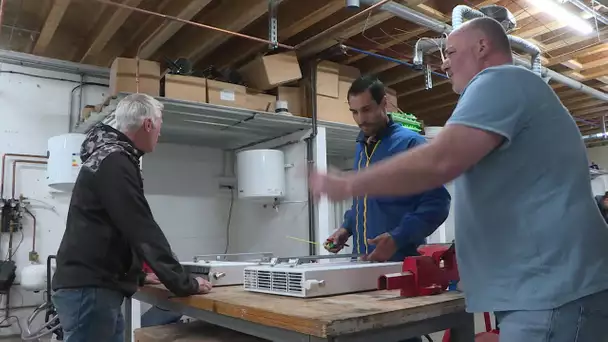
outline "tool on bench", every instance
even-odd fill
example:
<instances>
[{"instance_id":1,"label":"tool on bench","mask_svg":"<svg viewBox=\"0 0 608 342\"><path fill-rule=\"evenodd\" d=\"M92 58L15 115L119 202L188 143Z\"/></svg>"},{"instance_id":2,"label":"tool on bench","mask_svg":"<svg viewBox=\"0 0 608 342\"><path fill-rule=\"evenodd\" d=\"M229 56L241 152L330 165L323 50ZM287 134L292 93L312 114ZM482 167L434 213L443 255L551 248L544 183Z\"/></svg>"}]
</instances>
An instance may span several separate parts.
<instances>
[{"instance_id":1,"label":"tool on bench","mask_svg":"<svg viewBox=\"0 0 608 342\"><path fill-rule=\"evenodd\" d=\"M324 243L323 245L325 249L330 250L335 248L339 246L332 240L328 238ZM289 236L287 236L287 238L315 245L319 245L320 243L307 240L295 237ZM350 246L347 244L343 244L343 246L348 247Z\"/></svg>"},{"instance_id":2,"label":"tool on bench","mask_svg":"<svg viewBox=\"0 0 608 342\"><path fill-rule=\"evenodd\" d=\"M451 284L459 280L454 243L450 244L430 244L419 247L418 252L422 255L406 257L403 263L402 272L382 275L378 279L378 290L401 290L401 296L406 297L424 296L438 294L446 291Z\"/></svg>"}]
</instances>

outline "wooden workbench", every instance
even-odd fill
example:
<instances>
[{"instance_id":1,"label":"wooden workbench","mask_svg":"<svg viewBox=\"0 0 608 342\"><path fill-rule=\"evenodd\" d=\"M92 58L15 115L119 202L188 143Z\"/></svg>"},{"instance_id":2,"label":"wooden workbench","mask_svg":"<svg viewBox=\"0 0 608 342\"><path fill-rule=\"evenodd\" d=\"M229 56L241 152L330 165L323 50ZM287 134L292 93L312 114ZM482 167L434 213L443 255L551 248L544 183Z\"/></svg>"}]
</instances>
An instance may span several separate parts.
<instances>
[{"instance_id":1,"label":"wooden workbench","mask_svg":"<svg viewBox=\"0 0 608 342\"><path fill-rule=\"evenodd\" d=\"M465 313L463 296L457 293L448 293L429 297L399 298L399 291L376 291L320 298L306 299L263 294L244 291L241 286L215 287L210 294L180 298L170 298L171 294L163 287L144 287L134 295L134 299L174 311L181 312L185 315L245 333L274 341L359 341L382 340L382 342L399 341L406 338L452 328L452 342L472 342L474 330L472 315Z\"/></svg>"}]
</instances>

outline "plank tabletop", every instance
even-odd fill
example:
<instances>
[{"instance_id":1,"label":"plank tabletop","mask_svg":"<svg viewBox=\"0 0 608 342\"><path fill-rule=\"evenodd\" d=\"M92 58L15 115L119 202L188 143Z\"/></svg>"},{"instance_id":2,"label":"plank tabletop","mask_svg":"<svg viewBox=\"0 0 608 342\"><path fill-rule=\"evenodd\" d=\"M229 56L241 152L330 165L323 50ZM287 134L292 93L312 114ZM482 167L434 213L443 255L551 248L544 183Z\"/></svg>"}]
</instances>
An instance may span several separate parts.
<instances>
[{"instance_id":1,"label":"plank tabletop","mask_svg":"<svg viewBox=\"0 0 608 342\"><path fill-rule=\"evenodd\" d=\"M464 298L461 293L452 292L431 296L408 298L401 298L398 291L373 291L318 298L299 298L258 293L246 291L240 286L215 287L209 294L178 298L174 297L169 300L201 310L211 311L218 314L237 318L267 326L281 328L318 337L336 336L419 321L453 313L463 312L465 308ZM172 296L163 286L146 286L139 291L165 298Z\"/></svg>"}]
</instances>

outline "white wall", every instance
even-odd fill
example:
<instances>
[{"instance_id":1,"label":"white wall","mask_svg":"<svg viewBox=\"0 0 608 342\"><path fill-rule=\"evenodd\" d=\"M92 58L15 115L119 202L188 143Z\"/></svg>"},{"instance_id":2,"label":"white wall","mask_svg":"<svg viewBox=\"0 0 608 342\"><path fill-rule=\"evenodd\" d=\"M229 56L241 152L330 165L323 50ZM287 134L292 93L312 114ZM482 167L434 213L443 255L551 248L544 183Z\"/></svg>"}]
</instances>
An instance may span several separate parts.
<instances>
[{"instance_id":1,"label":"white wall","mask_svg":"<svg viewBox=\"0 0 608 342\"><path fill-rule=\"evenodd\" d=\"M156 151L143 157L143 173L146 195L156 219L166 235L174 251L181 260L189 260L196 254L223 253L229 240L228 252L273 252L279 255L308 255L308 244L287 238L287 235L308 240L307 185L302 171L306 168L306 144L302 142L280 148L285 152L286 163L295 166L286 170L287 196L277 210L269 206L237 199L236 189L229 232L227 225L231 199L230 190L219 190L220 177L225 172L223 151L209 148L168 144L159 144ZM80 80L80 76L0 64L0 153L46 154L47 138L69 132L70 93ZM17 193L32 198L32 212L37 216L37 250L43 263L49 254L55 254L63 235L70 196L65 194L50 193L45 181L46 175L44 166L23 166L18 169L17 182ZM10 314L20 317L22 322L33 310L32 306L42 303L42 295L22 291L16 286L11 295L11 305L17 307ZM32 248L32 223L26 217L23 241L15 255L18 271L29 264L28 255ZM82 105L101 103L105 96L106 87L88 86L83 88ZM19 333L15 323L11 328L0 328L0 336ZM75 81L71 82L18 75L9 71ZM73 113L79 113L79 94L77 90L73 95ZM7 163L6 192L10 196L10 163ZM3 233L0 253L5 253L8 239ZM18 242L21 234L16 232L14 247ZM84 79L91 82L105 81ZM35 324L41 324L41 318Z\"/></svg>"},{"instance_id":2,"label":"white wall","mask_svg":"<svg viewBox=\"0 0 608 342\"><path fill-rule=\"evenodd\" d=\"M46 154L47 138L68 132L70 93L80 80L79 76L19 67L0 63L0 153ZM37 217L37 251L40 255L40 260L45 261L47 256L56 252L64 230L69 196L53 195L47 189L45 168L38 165L24 165L17 169L16 193L32 198L31 212ZM33 310L32 306L42 303L42 294L34 294L21 290L17 284L11 292L10 304L15 310L11 310L11 315L22 317L29 315ZM18 283L21 268L29 264L28 255L32 248L32 221L27 216L24 220L23 241L16 250L14 258L18 267L16 283ZM104 95L104 89L92 85L83 88L83 104L102 102ZM12 162L6 162L5 197L10 197L11 189L11 176ZM0 249L3 259L6 254L8 239L8 233L2 233ZM17 325L12 321L13 327L0 329L0 335L14 334L19 332ZM39 78L16 74L11 72L25 73L74 81L70 82ZM14 248L19 243L22 232L14 233ZM73 98L75 112L79 101L78 97L80 93L76 91ZM3 297L0 314L4 316L4 299ZM17 309L24 306L31 308ZM85 81L100 81L85 79Z\"/></svg>"}]
</instances>

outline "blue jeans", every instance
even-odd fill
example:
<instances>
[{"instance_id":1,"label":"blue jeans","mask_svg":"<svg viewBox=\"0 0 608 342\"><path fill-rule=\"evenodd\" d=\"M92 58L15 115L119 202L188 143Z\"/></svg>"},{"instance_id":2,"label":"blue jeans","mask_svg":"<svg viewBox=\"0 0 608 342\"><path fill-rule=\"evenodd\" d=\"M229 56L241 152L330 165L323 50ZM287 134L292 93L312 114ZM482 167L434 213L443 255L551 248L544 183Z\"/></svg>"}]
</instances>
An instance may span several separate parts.
<instances>
[{"instance_id":1,"label":"blue jeans","mask_svg":"<svg viewBox=\"0 0 608 342\"><path fill-rule=\"evenodd\" d=\"M95 341L120 342L124 342L124 333L125 325L121 306L125 297L119 292L101 288L77 288L73 289L62 289L55 292L52 297L53 304L57 311L64 333L64 342L91 342Z\"/></svg>"},{"instance_id":2,"label":"blue jeans","mask_svg":"<svg viewBox=\"0 0 608 342\"><path fill-rule=\"evenodd\" d=\"M154 306L144 313L141 317L141 327L148 327L176 323L180 320L183 315L182 314L162 309Z\"/></svg>"},{"instance_id":3,"label":"blue jeans","mask_svg":"<svg viewBox=\"0 0 608 342\"><path fill-rule=\"evenodd\" d=\"M603 291L566 304L553 310L527 311L517 311L495 312L500 330L500 342L582 342L608 342L608 291Z\"/></svg>"}]
</instances>

